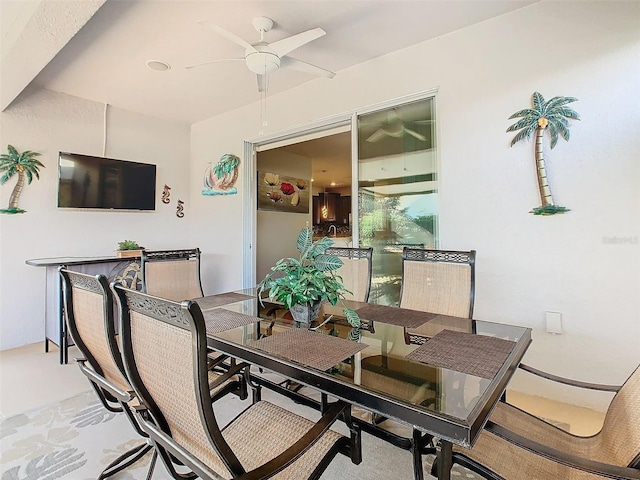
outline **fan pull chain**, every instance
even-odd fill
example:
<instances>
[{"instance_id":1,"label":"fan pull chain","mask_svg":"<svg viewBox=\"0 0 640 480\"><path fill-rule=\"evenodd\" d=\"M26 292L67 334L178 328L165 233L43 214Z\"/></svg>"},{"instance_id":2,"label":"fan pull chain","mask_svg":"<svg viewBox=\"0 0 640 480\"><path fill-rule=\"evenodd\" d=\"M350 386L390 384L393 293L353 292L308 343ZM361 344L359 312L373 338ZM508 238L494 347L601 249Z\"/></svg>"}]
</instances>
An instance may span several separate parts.
<instances>
[{"instance_id":1,"label":"fan pull chain","mask_svg":"<svg viewBox=\"0 0 640 480\"><path fill-rule=\"evenodd\" d=\"M264 136L264 129L268 126L267 115L267 94L268 90L269 76L266 72L266 59L265 62L265 74L263 75L264 83L264 87L261 93L261 127L259 131L259 136Z\"/></svg>"}]
</instances>

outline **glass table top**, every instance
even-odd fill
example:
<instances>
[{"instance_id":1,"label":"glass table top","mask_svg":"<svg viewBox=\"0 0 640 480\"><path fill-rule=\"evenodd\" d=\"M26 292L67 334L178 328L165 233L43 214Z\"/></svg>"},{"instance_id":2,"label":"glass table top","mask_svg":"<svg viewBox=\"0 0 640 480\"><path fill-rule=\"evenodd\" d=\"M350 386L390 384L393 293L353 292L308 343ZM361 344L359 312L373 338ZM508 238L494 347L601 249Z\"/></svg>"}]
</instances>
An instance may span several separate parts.
<instances>
[{"instance_id":1,"label":"glass table top","mask_svg":"<svg viewBox=\"0 0 640 480\"><path fill-rule=\"evenodd\" d=\"M247 315L247 324L210 335L210 346L290 377L297 381L381 414L401 421L465 446L471 445L493 406L503 391L531 341L530 328L406 310L395 307L372 308L369 304L345 300L335 307L324 303L317 320L309 325L296 323L283 306L265 301L261 306L257 297L220 306L216 309ZM344 318L343 308L352 308L361 316L360 328L353 328ZM255 294L255 290L249 289L235 293ZM206 310L204 314L205 319L215 310ZM326 362L315 363L319 355Z\"/></svg>"}]
</instances>

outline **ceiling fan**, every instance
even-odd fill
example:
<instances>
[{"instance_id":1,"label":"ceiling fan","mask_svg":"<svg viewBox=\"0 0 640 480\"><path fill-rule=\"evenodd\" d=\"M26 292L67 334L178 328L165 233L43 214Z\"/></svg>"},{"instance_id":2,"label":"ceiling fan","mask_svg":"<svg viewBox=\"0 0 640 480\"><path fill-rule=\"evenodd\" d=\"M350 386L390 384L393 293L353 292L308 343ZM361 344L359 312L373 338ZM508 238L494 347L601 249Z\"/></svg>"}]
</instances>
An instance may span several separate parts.
<instances>
[{"instance_id":1,"label":"ceiling fan","mask_svg":"<svg viewBox=\"0 0 640 480\"><path fill-rule=\"evenodd\" d=\"M427 138L423 135L411 129L407 128L403 120L398 115L395 109L388 111L386 120L381 125L373 134L366 139L367 142L376 142L386 137L390 137L399 138L407 134L412 136L421 141L427 141ZM419 120L414 123L424 124L433 122L432 120Z\"/></svg>"},{"instance_id":2,"label":"ceiling fan","mask_svg":"<svg viewBox=\"0 0 640 480\"><path fill-rule=\"evenodd\" d=\"M218 62L231 61L244 61L249 70L257 75L258 87L259 92L267 91L267 75L281 68L288 68L330 78L334 77L336 73L289 56L288 53L326 34L321 28L314 28L272 43L264 42L264 35L272 29L273 21L266 17L258 17L253 19L252 25L260 34L260 42L251 44L241 38L219 26L207 21L198 22L212 29L229 40L245 48L245 54L243 58L238 58L215 60L184 67L188 69Z\"/></svg>"}]
</instances>

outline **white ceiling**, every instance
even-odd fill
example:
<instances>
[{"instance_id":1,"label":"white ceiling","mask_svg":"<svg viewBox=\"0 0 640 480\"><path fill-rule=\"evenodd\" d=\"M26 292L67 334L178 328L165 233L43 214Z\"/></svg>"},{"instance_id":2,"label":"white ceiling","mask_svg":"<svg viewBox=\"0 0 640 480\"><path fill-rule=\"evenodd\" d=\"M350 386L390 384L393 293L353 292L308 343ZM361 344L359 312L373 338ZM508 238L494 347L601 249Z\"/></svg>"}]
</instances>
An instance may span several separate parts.
<instances>
[{"instance_id":1,"label":"white ceiling","mask_svg":"<svg viewBox=\"0 0 640 480\"><path fill-rule=\"evenodd\" d=\"M106 0L84 0L80 2L52 0L1 0L2 59L9 61L2 70L3 85L20 72L17 63L34 65L29 77L25 72L15 96L32 80L37 86L152 116L191 124L259 100L256 78L242 62L216 63L187 70L186 65L217 59L243 57L243 48L196 22L208 19L251 43L258 42L259 35L251 24L253 17L266 16L274 20L273 30L267 33L265 41L272 42L318 26L326 31L326 35L292 52L293 57L338 73L362 62L525 6L538 0L408 0L331 1L327 0L251 1L195 1ZM269 76L269 95L275 94L309 81L328 82L332 80L288 69L282 69ZM164 72L151 70L145 65L149 59L168 63L172 68ZM51 50L52 60L38 58L47 46L32 43L58 42ZM71 29L80 30L72 38L60 25L75 21ZM51 13L63 4L65 15ZM38 35L19 34L29 31L29 22ZM87 16L88 22L77 20L76 16Z\"/></svg>"},{"instance_id":2,"label":"white ceiling","mask_svg":"<svg viewBox=\"0 0 640 480\"><path fill-rule=\"evenodd\" d=\"M0 0L1 58L1 108L6 108L30 82L37 86L163 119L191 124L260 100L255 75L241 62L215 63L193 69L184 69L188 65L218 59L243 57L243 48L197 22L205 20L217 24L252 44L260 39L252 24L253 17L266 16L274 20L274 27L264 38L269 43L319 26L327 34L291 52L291 56L339 74L344 70L360 63L523 7L539 0L288 0L284 1L142 0ZM332 181L345 185L350 183L350 134L343 134L287 147L290 151L311 157L316 186L329 188ZM332 80L289 69L282 69L270 75L268 95L273 95L309 81L328 82ZM149 69L145 63L150 60L166 62L172 69L162 72Z\"/></svg>"}]
</instances>

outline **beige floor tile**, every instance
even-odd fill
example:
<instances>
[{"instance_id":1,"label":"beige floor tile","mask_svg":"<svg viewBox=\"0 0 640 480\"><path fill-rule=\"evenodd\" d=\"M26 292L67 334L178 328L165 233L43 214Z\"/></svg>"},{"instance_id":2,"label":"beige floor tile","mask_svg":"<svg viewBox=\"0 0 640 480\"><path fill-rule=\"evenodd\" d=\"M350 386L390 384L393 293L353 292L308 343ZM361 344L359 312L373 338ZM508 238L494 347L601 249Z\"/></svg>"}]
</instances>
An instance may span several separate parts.
<instances>
[{"instance_id":1,"label":"beige floor tile","mask_svg":"<svg viewBox=\"0 0 640 480\"><path fill-rule=\"evenodd\" d=\"M80 356L76 347L70 347L69 352L69 363L65 365L59 365L59 352L56 346L51 346L49 353L44 353L44 343L38 343L23 347L7 350L0 352L0 416L7 417L58 401L72 396L78 393L91 389L89 382L76 365L72 358Z\"/></svg>"}]
</instances>

